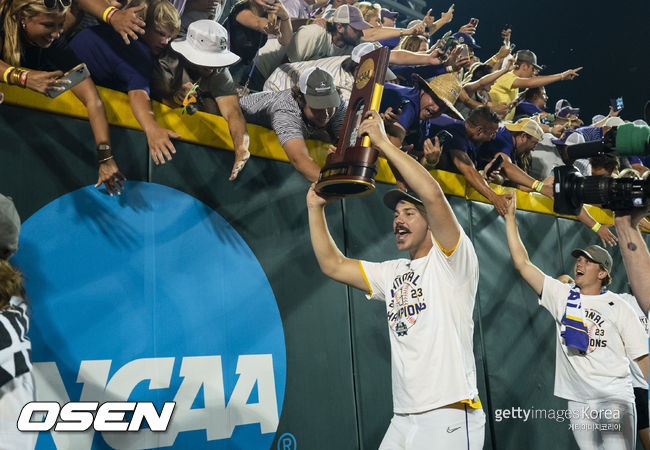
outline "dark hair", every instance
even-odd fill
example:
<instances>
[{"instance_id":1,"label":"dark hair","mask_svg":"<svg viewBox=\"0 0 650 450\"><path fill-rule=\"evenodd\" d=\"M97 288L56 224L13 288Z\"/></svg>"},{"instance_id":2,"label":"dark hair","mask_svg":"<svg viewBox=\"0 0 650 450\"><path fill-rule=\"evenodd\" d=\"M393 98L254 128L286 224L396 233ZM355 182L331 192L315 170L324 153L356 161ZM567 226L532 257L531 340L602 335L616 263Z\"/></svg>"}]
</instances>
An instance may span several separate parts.
<instances>
[{"instance_id":1,"label":"dark hair","mask_svg":"<svg viewBox=\"0 0 650 450\"><path fill-rule=\"evenodd\" d=\"M492 110L486 105L482 105L473 109L470 113L466 120L468 122L473 126L482 126L487 125L490 123L494 123L498 124L500 120L496 113Z\"/></svg>"},{"instance_id":2,"label":"dark hair","mask_svg":"<svg viewBox=\"0 0 650 450\"><path fill-rule=\"evenodd\" d=\"M542 96L542 92L543 86L538 86L540 87L534 87L526 89L524 93L523 100L529 102L531 102L537 98Z\"/></svg>"},{"instance_id":3,"label":"dark hair","mask_svg":"<svg viewBox=\"0 0 650 450\"><path fill-rule=\"evenodd\" d=\"M352 57L347 57L341 64L341 68L352 75L354 75L354 72L358 66L359 63L355 62L350 58Z\"/></svg>"},{"instance_id":4,"label":"dark hair","mask_svg":"<svg viewBox=\"0 0 650 450\"><path fill-rule=\"evenodd\" d=\"M336 24L333 22L326 21L326 31L331 34L337 31ZM340 24L343 25L345 24Z\"/></svg>"},{"instance_id":5,"label":"dark hair","mask_svg":"<svg viewBox=\"0 0 650 450\"><path fill-rule=\"evenodd\" d=\"M291 93L292 97L298 104L302 109L306 104L305 98L303 93L300 91L300 87L299 84L295 84L291 89Z\"/></svg>"},{"instance_id":6,"label":"dark hair","mask_svg":"<svg viewBox=\"0 0 650 450\"><path fill-rule=\"evenodd\" d=\"M487 64L478 64L474 69L472 73L471 81L473 82L478 80L484 76L489 74L493 72L493 70L491 66Z\"/></svg>"},{"instance_id":7,"label":"dark hair","mask_svg":"<svg viewBox=\"0 0 650 450\"><path fill-rule=\"evenodd\" d=\"M596 168L596 169L600 168L605 170L611 175L615 170L619 169L620 165L618 160L615 156L609 155L601 155L603 156L590 157L589 159L592 169Z\"/></svg>"}]
</instances>

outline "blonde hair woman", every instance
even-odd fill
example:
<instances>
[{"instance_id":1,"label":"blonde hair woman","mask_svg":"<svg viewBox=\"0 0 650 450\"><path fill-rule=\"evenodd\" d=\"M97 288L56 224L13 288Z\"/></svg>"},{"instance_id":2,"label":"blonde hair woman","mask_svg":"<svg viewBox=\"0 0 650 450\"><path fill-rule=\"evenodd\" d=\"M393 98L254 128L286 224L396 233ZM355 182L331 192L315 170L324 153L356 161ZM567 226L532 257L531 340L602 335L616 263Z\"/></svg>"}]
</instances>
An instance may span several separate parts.
<instances>
[{"instance_id":1,"label":"blonde hair woman","mask_svg":"<svg viewBox=\"0 0 650 450\"><path fill-rule=\"evenodd\" d=\"M373 3L364 1L354 4L361 12L365 21L369 23L374 27L382 27L381 18L381 5L377 3Z\"/></svg>"},{"instance_id":2,"label":"blonde hair woman","mask_svg":"<svg viewBox=\"0 0 650 450\"><path fill-rule=\"evenodd\" d=\"M1 0L0 5L0 22L3 32L1 36L0 72L5 83L17 85L43 94L64 90L68 82L60 79L64 71L70 70L80 62L64 40L60 39L65 16L71 0ZM113 158L110 145L109 129L103 104L92 80L88 78L71 89L73 93L86 107L90 123L98 150L99 172L96 188L103 183L110 194L119 193L123 186L122 182L125 178L120 172ZM35 70L25 70L20 67L24 67Z\"/></svg>"}]
</instances>

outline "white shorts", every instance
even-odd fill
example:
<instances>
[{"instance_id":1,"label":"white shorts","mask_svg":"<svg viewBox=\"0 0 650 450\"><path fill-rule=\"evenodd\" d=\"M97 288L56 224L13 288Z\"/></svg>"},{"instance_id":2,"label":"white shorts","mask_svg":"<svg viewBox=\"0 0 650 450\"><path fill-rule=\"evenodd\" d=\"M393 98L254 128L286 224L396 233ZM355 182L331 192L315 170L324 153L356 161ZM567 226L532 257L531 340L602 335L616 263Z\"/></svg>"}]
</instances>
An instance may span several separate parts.
<instances>
[{"instance_id":1,"label":"white shorts","mask_svg":"<svg viewBox=\"0 0 650 450\"><path fill-rule=\"evenodd\" d=\"M568 401L568 408L571 412L571 430L580 450L634 450L636 446L636 410L634 402L618 401L591 401L586 403L573 401Z\"/></svg>"},{"instance_id":2,"label":"white shorts","mask_svg":"<svg viewBox=\"0 0 650 450\"><path fill-rule=\"evenodd\" d=\"M440 408L417 414L395 414L378 450L430 450L434 449L451 450L479 450L483 448L485 429L485 415L482 409L474 409L468 407L464 409L452 408Z\"/></svg>"}]
</instances>

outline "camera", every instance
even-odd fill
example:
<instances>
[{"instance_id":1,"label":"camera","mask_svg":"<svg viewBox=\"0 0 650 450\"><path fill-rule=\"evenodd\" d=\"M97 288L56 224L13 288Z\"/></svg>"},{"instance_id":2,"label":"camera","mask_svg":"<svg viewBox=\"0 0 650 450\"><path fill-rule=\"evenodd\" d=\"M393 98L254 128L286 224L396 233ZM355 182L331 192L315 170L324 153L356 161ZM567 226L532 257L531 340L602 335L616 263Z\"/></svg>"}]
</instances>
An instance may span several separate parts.
<instances>
[{"instance_id":1,"label":"camera","mask_svg":"<svg viewBox=\"0 0 650 450\"><path fill-rule=\"evenodd\" d=\"M583 177L574 166L559 166L554 168L554 211L559 214L566 215L578 215L583 203L596 204L616 212L624 212L647 205L650 198L650 178L643 179L631 178L614 178L602 176L593 176Z\"/></svg>"}]
</instances>

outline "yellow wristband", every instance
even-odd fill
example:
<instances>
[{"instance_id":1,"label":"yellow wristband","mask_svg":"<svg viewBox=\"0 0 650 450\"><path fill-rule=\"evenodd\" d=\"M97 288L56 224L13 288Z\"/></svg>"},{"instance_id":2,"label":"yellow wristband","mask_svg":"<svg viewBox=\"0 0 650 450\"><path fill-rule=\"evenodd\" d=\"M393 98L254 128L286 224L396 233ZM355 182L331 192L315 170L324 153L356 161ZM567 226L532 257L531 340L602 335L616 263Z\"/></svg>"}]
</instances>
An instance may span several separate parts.
<instances>
[{"instance_id":1,"label":"yellow wristband","mask_svg":"<svg viewBox=\"0 0 650 450\"><path fill-rule=\"evenodd\" d=\"M8 80L8 76L11 71L15 69L15 67L13 66L11 66L7 68L3 75L3 81L8 84L9 84Z\"/></svg>"},{"instance_id":2,"label":"yellow wristband","mask_svg":"<svg viewBox=\"0 0 650 450\"><path fill-rule=\"evenodd\" d=\"M110 12L111 11L117 9L117 8L113 6L109 6L108 9L107 7L103 13L102 18L104 22L108 23L108 21L107 17Z\"/></svg>"},{"instance_id":3,"label":"yellow wristband","mask_svg":"<svg viewBox=\"0 0 650 450\"><path fill-rule=\"evenodd\" d=\"M596 223L591 229L595 232L597 233L601 227L601 224L600 223Z\"/></svg>"},{"instance_id":4,"label":"yellow wristband","mask_svg":"<svg viewBox=\"0 0 650 450\"><path fill-rule=\"evenodd\" d=\"M494 62L497 63L498 61L494 56L490 59Z\"/></svg>"},{"instance_id":5,"label":"yellow wristband","mask_svg":"<svg viewBox=\"0 0 650 450\"><path fill-rule=\"evenodd\" d=\"M536 190L537 186L538 186L539 182L538 180L534 180L531 186L532 191L533 190Z\"/></svg>"}]
</instances>

